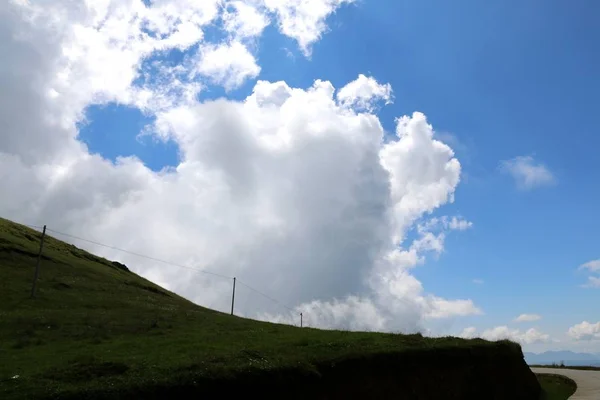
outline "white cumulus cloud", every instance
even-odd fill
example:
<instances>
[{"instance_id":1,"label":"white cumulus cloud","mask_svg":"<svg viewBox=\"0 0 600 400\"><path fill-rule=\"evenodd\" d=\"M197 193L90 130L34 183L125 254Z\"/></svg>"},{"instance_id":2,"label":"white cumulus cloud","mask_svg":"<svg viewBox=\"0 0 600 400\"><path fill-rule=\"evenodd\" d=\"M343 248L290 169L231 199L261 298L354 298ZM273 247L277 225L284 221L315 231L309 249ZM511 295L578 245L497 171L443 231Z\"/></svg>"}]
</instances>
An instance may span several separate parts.
<instances>
[{"instance_id":1,"label":"white cumulus cloud","mask_svg":"<svg viewBox=\"0 0 600 400\"><path fill-rule=\"evenodd\" d=\"M267 14L261 10L258 3L246 2L237 0L226 3L224 12L222 16L225 30L234 37L240 39L254 38L260 36L265 28L270 24L270 20Z\"/></svg>"},{"instance_id":2,"label":"white cumulus cloud","mask_svg":"<svg viewBox=\"0 0 600 400\"><path fill-rule=\"evenodd\" d=\"M445 144L433 138L433 127L427 123L425 115L417 112L412 117L404 116L397 120L396 136L401 140L384 145L380 153L381 164L391 174L391 199L393 207L395 230L394 242L402 242L408 227L424 214L431 211L448 202L453 202L455 189L460 180L460 173L461 167L451 148ZM398 184L407 181L412 181L411 185Z\"/></svg>"},{"instance_id":3,"label":"white cumulus cloud","mask_svg":"<svg viewBox=\"0 0 600 400\"><path fill-rule=\"evenodd\" d=\"M523 331L516 329L511 329L506 326L498 326L493 328L487 329L478 334L476 328L472 327L465 328L458 337L473 338L477 337L492 341L495 341L508 339L521 344L533 344L550 342L550 335L541 332L535 328L531 328L525 331Z\"/></svg>"},{"instance_id":4,"label":"white cumulus cloud","mask_svg":"<svg viewBox=\"0 0 600 400\"><path fill-rule=\"evenodd\" d=\"M232 42L218 45L209 44L202 47L200 58L197 68L197 72L209 78L212 83L220 85L229 90L237 88L250 78L255 78L259 74L261 69L257 64L255 58L250 52L246 46L236 40Z\"/></svg>"},{"instance_id":5,"label":"white cumulus cloud","mask_svg":"<svg viewBox=\"0 0 600 400\"><path fill-rule=\"evenodd\" d=\"M569 328L567 332L568 336L573 339L582 341L600 339L600 322L595 323L591 323L587 321L584 321L579 324L577 324Z\"/></svg>"},{"instance_id":6,"label":"white cumulus cloud","mask_svg":"<svg viewBox=\"0 0 600 400\"><path fill-rule=\"evenodd\" d=\"M351 3L355 0L307 0L303 1L295 0L264 0L265 7L277 15L281 33L296 40L300 48L305 55L310 55L314 43L318 41L327 30L326 19L331 14L338 8L345 3Z\"/></svg>"},{"instance_id":7,"label":"white cumulus cloud","mask_svg":"<svg viewBox=\"0 0 600 400\"><path fill-rule=\"evenodd\" d=\"M466 327L458 336L458 337L470 339L473 338L477 337L476 336L477 329L474 327Z\"/></svg>"},{"instance_id":8,"label":"white cumulus cloud","mask_svg":"<svg viewBox=\"0 0 600 400\"><path fill-rule=\"evenodd\" d=\"M372 77L367 77L361 73L357 79L349 83L340 89L337 94L338 102L345 106L352 107L363 110L372 111L375 103L378 101L383 101L387 104L391 102L392 89L390 84L380 84Z\"/></svg>"},{"instance_id":9,"label":"white cumulus cloud","mask_svg":"<svg viewBox=\"0 0 600 400\"><path fill-rule=\"evenodd\" d=\"M232 88L259 73L254 59L242 42L206 43L203 33L223 12L219 2L161 1L150 4L133 0L128 2L78 3L56 1L39 6L0 2L0 49L11 56L0 65L0 120L5 121L0 139L0 191L12 196L0 196L0 216L30 222L171 262L239 278L237 314L290 321L291 316L277 304L265 302L246 286L260 288L305 317L312 326L357 329L416 331L429 320L483 313L470 299L445 299L428 292L411 271L430 255L442 252L446 233L466 225L451 218L437 228L441 232L423 231L412 241L405 241L406 232L426 215L453 201L462 167L449 146L434 138L434 131L423 112L399 117L394 140L384 141L384 132L377 115L346 107L344 103L356 104L362 97L338 99L332 83L318 80L308 87L294 89L284 82L259 81L244 100L203 101L201 97L206 80L192 78L198 70L210 80ZM181 156L177 167L154 173L135 157L122 157L113 162L92 154L78 139L78 127L90 105L115 102L141 108L156 120L144 133L174 140ZM203 305L226 311L229 305L232 281L143 259L88 243L74 242L78 245L126 264L134 271ZM304 18L305 28L323 19L341 3L331 1L316 11L297 6L305 15L293 16L290 3L278 11L281 19ZM169 49L190 47L193 42L201 50L176 65L167 65L159 56ZM311 44L319 37L303 33L298 43Z\"/></svg>"}]
</instances>

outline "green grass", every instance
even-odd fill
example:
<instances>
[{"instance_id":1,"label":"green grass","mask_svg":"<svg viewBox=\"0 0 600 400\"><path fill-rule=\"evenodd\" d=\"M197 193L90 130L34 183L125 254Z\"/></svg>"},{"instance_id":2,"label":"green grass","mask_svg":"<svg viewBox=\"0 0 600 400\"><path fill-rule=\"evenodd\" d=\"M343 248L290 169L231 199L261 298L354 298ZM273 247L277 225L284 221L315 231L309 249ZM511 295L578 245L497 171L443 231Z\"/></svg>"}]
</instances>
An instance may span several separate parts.
<instances>
[{"instance_id":1,"label":"green grass","mask_svg":"<svg viewBox=\"0 0 600 400\"><path fill-rule=\"evenodd\" d=\"M511 342L493 343L478 339L468 340L453 338L425 338L420 335L405 335L316 330L255 321L232 316L201 307L142 278L114 263L47 236L44 247L37 297L32 300L29 296L41 233L0 218L0 399L35 398L44 394L75 394L73 398L82 398L98 389L122 393L144 388L192 385L217 379L236 379L241 376L281 376L288 374L318 375L322 366L357 357L419 353L467 349L474 354L481 352L504 356L508 353L521 354L520 346Z\"/></svg>"},{"instance_id":2,"label":"green grass","mask_svg":"<svg viewBox=\"0 0 600 400\"><path fill-rule=\"evenodd\" d=\"M565 400L575 393L577 386L575 382L569 378L561 375L549 374L536 374L543 391L541 400Z\"/></svg>"}]
</instances>

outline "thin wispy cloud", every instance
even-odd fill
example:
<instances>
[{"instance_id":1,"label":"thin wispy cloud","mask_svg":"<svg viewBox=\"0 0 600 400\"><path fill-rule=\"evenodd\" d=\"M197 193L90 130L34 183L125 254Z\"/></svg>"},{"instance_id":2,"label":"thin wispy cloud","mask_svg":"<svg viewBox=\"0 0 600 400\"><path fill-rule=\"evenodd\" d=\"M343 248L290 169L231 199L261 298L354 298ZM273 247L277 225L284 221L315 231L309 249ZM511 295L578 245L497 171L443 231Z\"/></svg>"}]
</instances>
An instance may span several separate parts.
<instances>
[{"instance_id":1,"label":"thin wispy cloud","mask_svg":"<svg viewBox=\"0 0 600 400\"><path fill-rule=\"evenodd\" d=\"M596 259L587 262L581 265L576 269L579 271L584 271L590 274L587 279L586 283L581 285L581 287L586 288L600 288L600 276L593 276L592 274L600 275L600 259Z\"/></svg>"},{"instance_id":2,"label":"thin wispy cloud","mask_svg":"<svg viewBox=\"0 0 600 400\"><path fill-rule=\"evenodd\" d=\"M514 319L514 322L531 322L540 320L542 318L540 315L536 314L522 314L520 315Z\"/></svg>"},{"instance_id":3,"label":"thin wispy cloud","mask_svg":"<svg viewBox=\"0 0 600 400\"><path fill-rule=\"evenodd\" d=\"M579 270L587 270L591 272L600 272L600 259L595 259L597 260L592 260L585 263L579 266Z\"/></svg>"},{"instance_id":4,"label":"thin wispy cloud","mask_svg":"<svg viewBox=\"0 0 600 400\"><path fill-rule=\"evenodd\" d=\"M583 284L582 287L587 288L600 288L600 277L597 277L591 276L589 277L588 278L587 283Z\"/></svg>"},{"instance_id":5,"label":"thin wispy cloud","mask_svg":"<svg viewBox=\"0 0 600 400\"><path fill-rule=\"evenodd\" d=\"M540 162L536 162L532 156L519 156L509 160L505 160L500 163L500 170L512 176L518 189L529 190L540 187L554 185L557 181L555 177L548 167Z\"/></svg>"}]
</instances>

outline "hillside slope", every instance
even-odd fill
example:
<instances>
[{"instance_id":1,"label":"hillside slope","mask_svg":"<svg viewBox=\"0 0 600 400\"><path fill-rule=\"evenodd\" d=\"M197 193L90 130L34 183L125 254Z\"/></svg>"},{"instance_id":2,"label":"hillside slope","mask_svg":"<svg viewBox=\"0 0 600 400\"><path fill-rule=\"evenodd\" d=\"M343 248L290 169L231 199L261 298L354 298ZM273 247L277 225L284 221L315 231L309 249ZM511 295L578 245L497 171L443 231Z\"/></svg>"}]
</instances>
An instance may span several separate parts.
<instances>
[{"instance_id":1,"label":"hillside slope","mask_svg":"<svg viewBox=\"0 0 600 400\"><path fill-rule=\"evenodd\" d=\"M200 395L218 392L220 397L242 391L246 397L255 392L264 397L311 398L386 398L392 396L409 399L457 399L472 398L537 400L539 385L524 361L520 346L514 343L450 338L425 338L420 335L404 335L316 330L254 321L227 315L198 306L136 275L120 265L93 255L50 237L45 241L37 298L29 299L40 233L0 218L0 399L32 398L163 398L167 396Z\"/></svg>"}]
</instances>

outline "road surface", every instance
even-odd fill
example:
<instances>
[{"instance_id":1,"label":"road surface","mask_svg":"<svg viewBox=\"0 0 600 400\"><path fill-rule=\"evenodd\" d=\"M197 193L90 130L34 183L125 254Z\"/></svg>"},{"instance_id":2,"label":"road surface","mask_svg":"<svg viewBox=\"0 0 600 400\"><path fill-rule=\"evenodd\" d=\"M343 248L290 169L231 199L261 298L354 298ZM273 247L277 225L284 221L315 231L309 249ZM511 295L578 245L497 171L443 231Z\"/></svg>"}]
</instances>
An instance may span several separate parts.
<instances>
[{"instance_id":1,"label":"road surface","mask_svg":"<svg viewBox=\"0 0 600 400\"><path fill-rule=\"evenodd\" d=\"M600 400L600 371L590 371L580 370L548 368L530 368L535 373L541 373L562 375L574 380L577 384L577 391L568 399L573 400Z\"/></svg>"}]
</instances>

